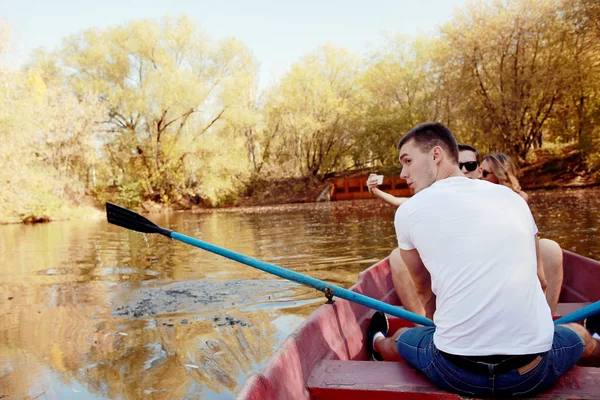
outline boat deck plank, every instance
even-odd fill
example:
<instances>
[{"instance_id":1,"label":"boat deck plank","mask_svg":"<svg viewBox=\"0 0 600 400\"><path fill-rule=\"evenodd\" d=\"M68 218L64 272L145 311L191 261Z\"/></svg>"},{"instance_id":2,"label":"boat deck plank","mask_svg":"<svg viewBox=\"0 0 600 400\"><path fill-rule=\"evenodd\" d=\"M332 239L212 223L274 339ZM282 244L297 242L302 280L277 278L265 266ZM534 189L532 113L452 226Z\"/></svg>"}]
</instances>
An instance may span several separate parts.
<instances>
[{"instance_id":1,"label":"boat deck plank","mask_svg":"<svg viewBox=\"0 0 600 400\"><path fill-rule=\"evenodd\" d=\"M371 398L379 400L398 399L462 399L457 395L446 392L438 388L423 375L407 364L400 362L388 362L333 360L323 360L313 371L308 381L308 388L315 399L345 399L349 400ZM567 399L600 399L600 368L593 368L575 367L561 378L550 390L530 398L535 398L560 400Z\"/></svg>"}]
</instances>

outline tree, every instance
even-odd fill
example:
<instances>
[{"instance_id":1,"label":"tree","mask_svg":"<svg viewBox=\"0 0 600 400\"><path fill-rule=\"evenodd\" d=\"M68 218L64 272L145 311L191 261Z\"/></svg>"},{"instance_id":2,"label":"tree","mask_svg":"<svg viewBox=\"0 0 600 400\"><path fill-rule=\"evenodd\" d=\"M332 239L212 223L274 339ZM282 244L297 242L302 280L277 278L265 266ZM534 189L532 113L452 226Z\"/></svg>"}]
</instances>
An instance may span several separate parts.
<instances>
[{"instance_id":1,"label":"tree","mask_svg":"<svg viewBox=\"0 0 600 400\"><path fill-rule=\"evenodd\" d=\"M33 66L18 71L0 66L0 137L2 141L0 148L0 180L8 187L0 196L0 221L36 221L47 220L57 216L62 210L80 202L84 194L80 178L87 171L85 157L91 153L89 138L93 131L91 119L102 120L102 112L97 105L86 103L85 99L78 99L59 79L47 80L43 71Z\"/></svg>"},{"instance_id":2,"label":"tree","mask_svg":"<svg viewBox=\"0 0 600 400\"><path fill-rule=\"evenodd\" d=\"M447 63L461 70L453 84L455 94L461 94L461 119L471 122L463 128L479 133L496 150L505 151L523 158L531 147L541 145L544 130L564 92L568 49L567 33L559 18L556 3L539 0L520 0L516 2L498 1L489 4L484 2L455 16L454 21L443 28L441 38L446 47Z\"/></svg>"},{"instance_id":3,"label":"tree","mask_svg":"<svg viewBox=\"0 0 600 400\"><path fill-rule=\"evenodd\" d=\"M586 0L564 0L559 14L563 17L563 23L567 30L568 50L567 56L568 68L566 93L560 109L553 121L556 133L552 136L556 140L577 142L587 156L599 147L600 131L597 127L600 120L600 7L597 2Z\"/></svg>"},{"instance_id":4,"label":"tree","mask_svg":"<svg viewBox=\"0 0 600 400\"><path fill-rule=\"evenodd\" d=\"M354 157L359 165L369 164L390 166L397 157L395 146L402 135L421 122L438 120L443 117L442 98L440 94L440 78L435 66L432 62L435 48L435 41L422 38L411 40L405 36L397 35L388 39L385 45L371 56L370 65L363 75L362 84L369 96L368 104L364 118L364 127L357 141L362 145L355 148L362 150L354 152Z\"/></svg>"},{"instance_id":5,"label":"tree","mask_svg":"<svg viewBox=\"0 0 600 400\"><path fill-rule=\"evenodd\" d=\"M56 64L47 59L43 51L25 71L27 83L34 101L32 105L35 109L35 117L32 121L37 138L31 145L39 162L53 169L57 177L70 181L69 189L72 193L93 189L96 165L100 164L98 142L107 110L99 98L90 94L76 94L63 84L63 76L54 68Z\"/></svg>"},{"instance_id":6,"label":"tree","mask_svg":"<svg viewBox=\"0 0 600 400\"><path fill-rule=\"evenodd\" d=\"M279 173L276 162L280 155L283 147L276 144L281 124L280 117L276 109L269 105L265 107L258 96L258 90L254 74L248 74L239 78L247 80L246 84L238 85L246 89L241 91L237 90L231 94L237 101L234 106L228 108L223 117L226 122L223 128L223 136L229 140L242 139L250 170L249 186L254 185L261 174L267 169L269 173ZM270 97L269 93L264 97Z\"/></svg>"},{"instance_id":7,"label":"tree","mask_svg":"<svg viewBox=\"0 0 600 400\"><path fill-rule=\"evenodd\" d=\"M360 59L343 49L329 45L321 47L295 64L271 95L265 107L270 113L270 118L276 118L277 122L271 124L269 132L279 132L280 137L279 146L283 146L283 155L280 159L291 176L295 174L320 179L338 169L347 167L349 151L354 144L353 136L356 131L355 120L359 88L358 83Z\"/></svg>"},{"instance_id":8,"label":"tree","mask_svg":"<svg viewBox=\"0 0 600 400\"><path fill-rule=\"evenodd\" d=\"M180 199L194 180L185 159L199 151L199 138L216 130L226 111L236 100L229 95L233 90L242 90L249 80L239 79L240 75L247 76L253 69L254 61L245 46L232 38L216 42L198 30L187 17L177 19L165 18L161 23L145 20L132 22L122 27L111 28L104 31L89 30L66 40L62 54L62 63L71 70L71 83L78 93L94 92L105 101L109 109L107 122L109 129L104 139L106 154L113 163L115 183L141 193L142 197L164 202Z\"/></svg>"}]
</instances>

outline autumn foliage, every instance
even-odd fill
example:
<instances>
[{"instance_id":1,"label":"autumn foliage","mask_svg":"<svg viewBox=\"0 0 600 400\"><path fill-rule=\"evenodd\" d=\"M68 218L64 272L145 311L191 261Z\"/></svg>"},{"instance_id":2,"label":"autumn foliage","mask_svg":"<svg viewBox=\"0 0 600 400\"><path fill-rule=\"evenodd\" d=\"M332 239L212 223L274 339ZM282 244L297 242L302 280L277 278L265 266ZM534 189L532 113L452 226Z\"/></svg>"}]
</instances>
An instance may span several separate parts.
<instances>
[{"instance_id":1,"label":"autumn foliage","mask_svg":"<svg viewBox=\"0 0 600 400\"><path fill-rule=\"evenodd\" d=\"M52 52L37 51L28 65L19 70L1 64L0 85L0 176L5 188L0 198L0 221L10 221L55 217L88 199L117 201L130 207L145 203L218 205L253 191L253 185L274 179L303 178L318 181L337 173L360 168L393 169L395 161L395 144L404 132L422 121L437 120L447 124L461 141L477 146L482 151L503 151L522 161L532 157L537 148L569 146L579 149L590 171L600 167L600 6L592 0L520 0L471 3L431 37L388 36L383 45L368 54L358 55L333 45L325 45L299 59L282 78L259 92L257 77L259 67L250 50L237 39L214 40L186 17L136 21L103 30L91 29L65 39L61 47ZM8 26L0 24L0 56L7 51Z\"/></svg>"}]
</instances>

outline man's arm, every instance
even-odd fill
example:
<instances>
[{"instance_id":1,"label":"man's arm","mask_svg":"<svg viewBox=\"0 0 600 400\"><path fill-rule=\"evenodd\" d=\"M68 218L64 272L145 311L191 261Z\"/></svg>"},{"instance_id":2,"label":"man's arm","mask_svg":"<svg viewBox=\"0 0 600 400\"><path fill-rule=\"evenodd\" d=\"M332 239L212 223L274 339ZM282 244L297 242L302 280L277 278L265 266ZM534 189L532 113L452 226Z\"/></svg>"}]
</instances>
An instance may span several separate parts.
<instances>
[{"instance_id":1,"label":"man's arm","mask_svg":"<svg viewBox=\"0 0 600 400\"><path fill-rule=\"evenodd\" d=\"M426 313L426 317L432 319L436 308L436 297L431 288L431 278L430 274L424 265L417 250L404 250L400 249L400 254L410 273L415 285L417 293Z\"/></svg>"},{"instance_id":2,"label":"man's arm","mask_svg":"<svg viewBox=\"0 0 600 400\"><path fill-rule=\"evenodd\" d=\"M537 234L535 236L535 244L537 263L537 274L541 284L542 290L546 293L547 286L548 286L544 271L543 264L540 252L539 243L539 238Z\"/></svg>"}]
</instances>

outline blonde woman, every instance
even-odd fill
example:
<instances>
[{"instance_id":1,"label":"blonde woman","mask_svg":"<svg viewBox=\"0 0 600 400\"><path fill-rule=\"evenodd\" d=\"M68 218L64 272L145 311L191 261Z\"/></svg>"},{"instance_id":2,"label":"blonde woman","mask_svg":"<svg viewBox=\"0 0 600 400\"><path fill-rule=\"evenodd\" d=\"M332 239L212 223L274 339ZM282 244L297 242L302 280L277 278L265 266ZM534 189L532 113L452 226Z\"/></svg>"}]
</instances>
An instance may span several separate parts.
<instances>
[{"instance_id":1,"label":"blonde woman","mask_svg":"<svg viewBox=\"0 0 600 400\"><path fill-rule=\"evenodd\" d=\"M539 251L547 284L546 297L552 312L554 312L558 303L563 279L563 257L562 250L558 243L549 239L541 238L539 241ZM508 155L501 153L491 153L484 157L481 165L482 169L482 179L497 184L501 184L508 187L517 193L528 203L529 196L522 190L517 177L517 171L515 166L511 159Z\"/></svg>"},{"instance_id":2,"label":"blonde woman","mask_svg":"<svg viewBox=\"0 0 600 400\"><path fill-rule=\"evenodd\" d=\"M517 171L515 166L511 159L508 155L501 153L491 153L484 157L481 167L482 167L482 179L496 184L500 184L508 187L517 193L528 203L528 195L522 190L517 177Z\"/></svg>"}]
</instances>

